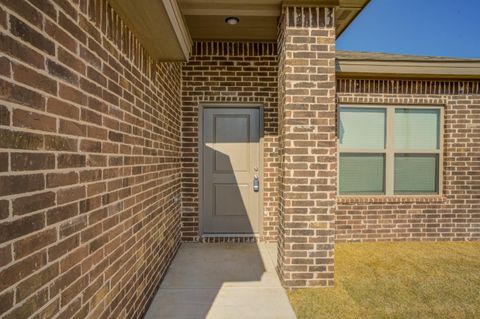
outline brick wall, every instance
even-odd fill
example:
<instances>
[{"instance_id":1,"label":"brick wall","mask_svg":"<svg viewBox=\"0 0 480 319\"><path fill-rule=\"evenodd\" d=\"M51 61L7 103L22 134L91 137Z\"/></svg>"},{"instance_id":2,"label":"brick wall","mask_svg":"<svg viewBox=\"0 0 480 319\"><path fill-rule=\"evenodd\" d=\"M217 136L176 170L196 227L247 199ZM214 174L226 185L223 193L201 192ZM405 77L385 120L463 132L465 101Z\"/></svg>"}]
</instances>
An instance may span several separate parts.
<instances>
[{"instance_id":1,"label":"brick wall","mask_svg":"<svg viewBox=\"0 0 480 319\"><path fill-rule=\"evenodd\" d=\"M279 40L279 78L281 171L280 188L280 225L278 263L278 271L285 287L333 286L334 231L336 184L335 97L335 43L334 10L330 8L285 6L280 23Z\"/></svg>"},{"instance_id":2,"label":"brick wall","mask_svg":"<svg viewBox=\"0 0 480 319\"><path fill-rule=\"evenodd\" d=\"M46 1L4 0L0 7L0 110L0 318L51 318L85 318L88 314L93 318L140 318L180 243L180 109L181 65L170 63L157 64L145 51L134 36L104 0Z\"/></svg>"},{"instance_id":3,"label":"brick wall","mask_svg":"<svg viewBox=\"0 0 480 319\"><path fill-rule=\"evenodd\" d=\"M269 241L275 241L277 237L278 213L278 168L277 97L277 56L276 43L268 42L261 43L247 42L194 42L191 60L183 66L182 88L182 239L188 241L199 241L199 179L198 154L199 106L203 103L242 103L262 105L264 113L264 129L263 136L264 150L263 185L264 197L263 230L260 240Z\"/></svg>"},{"instance_id":4,"label":"brick wall","mask_svg":"<svg viewBox=\"0 0 480 319\"><path fill-rule=\"evenodd\" d=\"M336 241L389 241L412 240L480 240L480 81L444 81L410 80L360 79L338 79L337 84L337 99L339 104L343 103L413 105L435 105L444 107L444 148L443 195L435 198L352 198L339 200L336 215Z\"/></svg>"}]
</instances>

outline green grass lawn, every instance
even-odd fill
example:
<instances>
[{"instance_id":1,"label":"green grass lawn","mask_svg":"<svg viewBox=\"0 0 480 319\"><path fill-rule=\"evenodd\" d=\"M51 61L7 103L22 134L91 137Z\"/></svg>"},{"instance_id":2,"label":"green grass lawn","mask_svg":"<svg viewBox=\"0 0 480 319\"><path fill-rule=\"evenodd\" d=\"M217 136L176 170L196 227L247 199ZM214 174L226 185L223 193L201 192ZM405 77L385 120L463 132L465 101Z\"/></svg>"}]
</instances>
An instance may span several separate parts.
<instances>
[{"instance_id":1,"label":"green grass lawn","mask_svg":"<svg viewBox=\"0 0 480 319\"><path fill-rule=\"evenodd\" d=\"M337 244L335 248L335 288L302 289L289 292L289 297L299 319L310 318L346 319L355 318L403 318L407 319L420 318L480 318L480 242L444 243L420 242L403 242L399 243L363 243Z\"/></svg>"}]
</instances>

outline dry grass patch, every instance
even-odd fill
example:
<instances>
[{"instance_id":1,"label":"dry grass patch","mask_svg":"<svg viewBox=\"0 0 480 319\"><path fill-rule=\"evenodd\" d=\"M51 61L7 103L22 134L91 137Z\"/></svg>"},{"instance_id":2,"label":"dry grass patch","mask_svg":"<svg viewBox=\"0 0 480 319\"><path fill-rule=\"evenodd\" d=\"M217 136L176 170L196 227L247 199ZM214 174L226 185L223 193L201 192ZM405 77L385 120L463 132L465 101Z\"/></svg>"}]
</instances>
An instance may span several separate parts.
<instances>
[{"instance_id":1,"label":"dry grass patch","mask_svg":"<svg viewBox=\"0 0 480 319\"><path fill-rule=\"evenodd\" d=\"M420 242L403 242L399 243L359 243L337 244L335 254L335 288L311 289L302 289L289 292L289 297L299 319L312 318L318 319L383 318L407 319L418 318L480 318L480 242L448 242L444 243Z\"/></svg>"}]
</instances>

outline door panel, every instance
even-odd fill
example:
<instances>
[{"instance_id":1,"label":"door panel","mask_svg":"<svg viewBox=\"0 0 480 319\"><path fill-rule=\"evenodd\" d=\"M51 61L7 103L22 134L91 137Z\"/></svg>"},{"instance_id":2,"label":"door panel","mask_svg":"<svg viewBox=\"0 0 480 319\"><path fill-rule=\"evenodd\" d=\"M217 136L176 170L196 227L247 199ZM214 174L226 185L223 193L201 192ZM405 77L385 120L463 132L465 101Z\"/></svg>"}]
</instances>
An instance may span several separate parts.
<instances>
[{"instance_id":1,"label":"door panel","mask_svg":"<svg viewBox=\"0 0 480 319\"><path fill-rule=\"evenodd\" d=\"M231 115L223 114L214 114L213 117L214 123L213 123L215 150L215 172L226 171L230 172L233 167L235 172L243 171L244 172L248 171L250 160L249 148L250 134L250 116L248 115L235 114Z\"/></svg>"},{"instance_id":2,"label":"door panel","mask_svg":"<svg viewBox=\"0 0 480 319\"><path fill-rule=\"evenodd\" d=\"M259 229L259 203L260 197L259 192L253 190L254 175L260 177L259 156L260 121L259 110L252 108L205 108L203 115L203 214L202 219L204 233L257 233Z\"/></svg>"},{"instance_id":3,"label":"door panel","mask_svg":"<svg viewBox=\"0 0 480 319\"><path fill-rule=\"evenodd\" d=\"M244 203L245 199L248 199L248 193L250 190L250 185L246 184L239 185L237 184L223 184L219 183L214 185L215 193L213 197L215 200L213 212L216 216L244 216L246 212L245 211Z\"/></svg>"}]
</instances>

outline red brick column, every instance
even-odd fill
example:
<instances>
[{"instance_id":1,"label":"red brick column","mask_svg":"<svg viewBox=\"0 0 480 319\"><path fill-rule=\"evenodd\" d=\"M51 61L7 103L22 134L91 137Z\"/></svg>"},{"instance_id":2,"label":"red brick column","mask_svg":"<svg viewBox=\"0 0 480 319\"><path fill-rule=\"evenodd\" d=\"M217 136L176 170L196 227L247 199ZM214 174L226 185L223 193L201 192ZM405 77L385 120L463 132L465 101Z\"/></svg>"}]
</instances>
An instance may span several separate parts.
<instances>
[{"instance_id":1,"label":"red brick column","mask_svg":"<svg viewBox=\"0 0 480 319\"><path fill-rule=\"evenodd\" d=\"M334 224L336 185L335 99L335 39L334 12L332 8L285 6L279 28L279 117L281 170L280 187L280 214L278 271L286 287L313 287L333 285L334 261Z\"/></svg>"}]
</instances>

